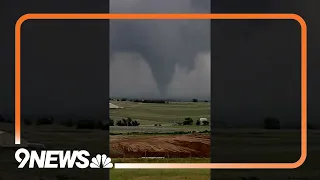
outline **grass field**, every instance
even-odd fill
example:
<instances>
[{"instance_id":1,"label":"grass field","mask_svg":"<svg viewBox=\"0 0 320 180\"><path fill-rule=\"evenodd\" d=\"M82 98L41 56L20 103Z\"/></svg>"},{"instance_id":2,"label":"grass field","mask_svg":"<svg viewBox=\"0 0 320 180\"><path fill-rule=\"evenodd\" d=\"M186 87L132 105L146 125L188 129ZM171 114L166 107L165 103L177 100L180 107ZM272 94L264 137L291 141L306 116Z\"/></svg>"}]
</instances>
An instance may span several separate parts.
<instances>
[{"instance_id":1,"label":"grass field","mask_svg":"<svg viewBox=\"0 0 320 180\"><path fill-rule=\"evenodd\" d=\"M210 170L192 170L184 169L162 170L152 170L154 169L146 170L145 169L141 170L137 169L133 170L129 170L111 169L110 176L111 180L147 180L151 179L156 180L162 180L166 179L171 180L210 180ZM204 159L198 158L200 159L194 158L183 158L179 159L175 158L169 159L113 159L113 162L119 163L123 162L128 163L191 163L189 162L196 163L206 163L210 162L210 159L202 158Z\"/></svg>"},{"instance_id":2,"label":"grass field","mask_svg":"<svg viewBox=\"0 0 320 180\"><path fill-rule=\"evenodd\" d=\"M181 122L187 117L191 117L195 121L202 117L210 119L210 103L206 102L199 102L195 103L191 102L171 102L167 104L145 103L140 103L125 101L112 101L110 102L119 106L124 107L123 109L110 109L110 117L116 121L122 118L131 117L131 118L139 121L143 125L149 125L153 126L154 124L161 123L162 126L171 125L175 122Z\"/></svg>"}]
</instances>

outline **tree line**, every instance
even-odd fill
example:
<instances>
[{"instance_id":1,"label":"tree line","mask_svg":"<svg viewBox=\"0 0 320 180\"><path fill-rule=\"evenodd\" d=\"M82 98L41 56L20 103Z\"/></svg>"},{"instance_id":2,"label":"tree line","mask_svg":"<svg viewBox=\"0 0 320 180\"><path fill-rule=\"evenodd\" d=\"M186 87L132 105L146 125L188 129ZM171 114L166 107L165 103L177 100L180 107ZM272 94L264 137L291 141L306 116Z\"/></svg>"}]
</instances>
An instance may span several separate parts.
<instances>
[{"instance_id":1,"label":"tree line","mask_svg":"<svg viewBox=\"0 0 320 180\"><path fill-rule=\"evenodd\" d=\"M57 121L51 116L49 117L41 117L35 120L27 119L29 118L23 118L22 123L28 126L31 125L35 125L39 126L42 125L46 125L59 124L68 127L75 127L78 129L108 129L109 126L139 126L140 124L137 120L133 120L131 117L123 118L120 120L115 121L109 117L109 120L104 120L84 119L75 121L70 118L66 119L68 120ZM263 121L263 128L266 129L286 129L288 128L282 125L281 124L279 119L275 117L266 117ZM200 120L194 121L192 118L188 117L181 122L176 122L176 125L181 125L185 126L194 125L201 126L199 125L207 126L211 123L208 120L199 122L201 121ZM10 119L5 119L1 114L0 116L0 123L13 123L13 120L9 118ZM309 122L307 125L308 130L309 129L316 129L316 127L312 126ZM161 124L155 124L155 126L161 126Z\"/></svg>"}]
</instances>

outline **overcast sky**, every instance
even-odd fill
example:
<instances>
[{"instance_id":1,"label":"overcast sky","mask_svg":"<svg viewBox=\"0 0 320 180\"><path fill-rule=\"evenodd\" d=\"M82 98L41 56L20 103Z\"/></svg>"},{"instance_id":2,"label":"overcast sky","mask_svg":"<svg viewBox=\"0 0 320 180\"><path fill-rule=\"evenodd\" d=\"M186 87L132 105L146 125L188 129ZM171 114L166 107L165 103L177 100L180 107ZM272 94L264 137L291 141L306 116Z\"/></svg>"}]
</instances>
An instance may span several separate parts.
<instances>
[{"instance_id":1,"label":"overcast sky","mask_svg":"<svg viewBox=\"0 0 320 180\"><path fill-rule=\"evenodd\" d=\"M178 98L195 98L210 99L210 20L132 20L128 21L120 20L113 20L110 25L110 32L111 40L110 44L111 54L110 92L111 96L135 96L142 97L146 96ZM210 0L201 0L198 3L192 0L165 0L161 1L153 0L110 0L110 13L210 13Z\"/></svg>"}]
</instances>

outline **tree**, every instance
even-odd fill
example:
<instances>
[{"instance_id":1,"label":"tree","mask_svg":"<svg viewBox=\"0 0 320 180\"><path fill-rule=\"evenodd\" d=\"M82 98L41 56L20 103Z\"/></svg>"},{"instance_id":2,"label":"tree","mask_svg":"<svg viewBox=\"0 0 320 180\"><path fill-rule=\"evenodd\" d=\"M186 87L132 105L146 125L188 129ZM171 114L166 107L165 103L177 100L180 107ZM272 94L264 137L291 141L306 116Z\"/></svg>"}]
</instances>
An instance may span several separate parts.
<instances>
[{"instance_id":1,"label":"tree","mask_svg":"<svg viewBox=\"0 0 320 180\"><path fill-rule=\"evenodd\" d=\"M183 123L183 125L192 125L193 123L193 119L189 117L185 118L185 119Z\"/></svg>"},{"instance_id":2,"label":"tree","mask_svg":"<svg viewBox=\"0 0 320 180\"><path fill-rule=\"evenodd\" d=\"M198 99L194 99L191 101L195 102L198 102Z\"/></svg>"},{"instance_id":3,"label":"tree","mask_svg":"<svg viewBox=\"0 0 320 180\"><path fill-rule=\"evenodd\" d=\"M123 126L123 122L120 120L118 120L116 124L118 126Z\"/></svg>"},{"instance_id":4,"label":"tree","mask_svg":"<svg viewBox=\"0 0 320 180\"><path fill-rule=\"evenodd\" d=\"M198 119L196 123L197 126L201 125L201 123Z\"/></svg>"},{"instance_id":5,"label":"tree","mask_svg":"<svg viewBox=\"0 0 320 180\"><path fill-rule=\"evenodd\" d=\"M118 120L116 124L118 126L139 126L140 124L138 121L134 120L132 120L129 116L127 119L123 118L122 120Z\"/></svg>"},{"instance_id":6,"label":"tree","mask_svg":"<svg viewBox=\"0 0 320 180\"><path fill-rule=\"evenodd\" d=\"M127 124L126 122L127 126L133 126L132 123L133 122L131 118L129 116L126 120Z\"/></svg>"},{"instance_id":7,"label":"tree","mask_svg":"<svg viewBox=\"0 0 320 180\"><path fill-rule=\"evenodd\" d=\"M122 122L123 126L128 126L127 120L124 118L123 117Z\"/></svg>"},{"instance_id":8,"label":"tree","mask_svg":"<svg viewBox=\"0 0 320 180\"><path fill-rule=\"evenodd\" d=\"M114 126L114 120L110 118L109 119L109 124L110 126Z\"/></svg>"},{"instance_id":9,"label":"tree","mask_svg":"<svg viewBox=\"0 0 320 180\"><path fill-rule=\"evenodd\" d=\"M280 123L279 119L278 119L274 117L266 117L264 120L264 128L267 129L280 129Z\"/></svg>"},{"instance_id":10,"label":"tree","mask_svg":"<svg viewBox=\"0 0 320 180\"><path fill-rule=\"evenodd\" d=\"M205 126L209 125L209 121L203 121L203 125Z\"/></svg>"},{"instance_id":11,"label":"tree","mask_svg":"<svg viewBox=\"0 0 320 180\"><path fill-rule=\"evenodd\" d=\"M137 121L136 120L132 121L132 126L139 126L141 124Z\"/></svg>"}]
</instances>

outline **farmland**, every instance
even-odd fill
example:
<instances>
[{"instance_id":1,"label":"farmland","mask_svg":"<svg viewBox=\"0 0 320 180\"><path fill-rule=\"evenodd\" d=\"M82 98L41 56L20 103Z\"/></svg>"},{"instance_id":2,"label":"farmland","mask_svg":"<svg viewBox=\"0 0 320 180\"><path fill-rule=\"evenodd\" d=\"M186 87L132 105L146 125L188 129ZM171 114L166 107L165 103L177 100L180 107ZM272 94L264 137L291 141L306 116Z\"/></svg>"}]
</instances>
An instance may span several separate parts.
<instances>
[{"instance_id":1,"label":"farmland","mask_svg":"<svg viewBox=\"0 0 320 180\"><path fill-rule=\"evenodd\" d=\"M210 118L210 103L206 102L199 102L195 103L191 102L171 102L167 104L147 103L139 103L127 101L112 101L110 102L125 108L121 109L110 109L110 117L113 119L118 120L122 118L131 117L131 118L139 121L143 125L147 125L152 126L155 124L162 124L162 126L168 126L173 124L176 122L181 122L187 117L197 120L202 117Z\"/></svg>"},{"instance_id":2,"label":"farmland","mask_svg":"<svg viewBox=\"0 0 320 180\"><path fill-rule=\"evenodd\" d=\"M235 129L221 130L217 129L212 131L214 144L211 148L213 152L212 156L216 162L282 162L294 162L299 158L300 152L300 130L287 130ZM92 154L99 153L104 153L108 147L104 138L108 138L108 133L102 130L86 131L88 130L71 130L62 126L38 126L32 125L27 127L23 128L22 137L32 142L37 142L45 144L50 149L88 149ZM239 180L243 177L255 176L260 178L260 180L270 179L279 180L288 179L288 177L305 178L309 180L318 180L320 176L318 160L320 159L319 151L320 149L320 131L311 129L308 133L308 155L306 163L300 169L288 170L214 170L211 176L218 180ZM13 159L14 155L0 154L0 174L3 180L12 179L31 179L35 180L46 179L58 180L58 176L67 179L79 180L92 179L106 179L106 172L101 172L97 170L88 169L84 170L70 170L66 169L58 170L51 170L22 171L16 169L16 164L8 161L9 157ZM192 180L203 179L210 179L210 170L186 170L182 169L168 170L131 170L111 169L110 174L111 180L132 180L161 179L187 179ZM188 157L186 158L144 159L136 158L114 158L111 162L164 162L208 162L210 158L200 158ZM114 135L110 136L111 146L113 141L119 139L129 139L135 137L124 135ZM0 123L0 129L13 133L13 124ZM142 138L148 138L149 135L138 135ZM155 136L160 135L152 135L151 139ZM125 143L132 141L122 141Z\"/></svg>"},{"instance_id":3,"label":"farmland","mask_svg":"<svg viewBox=\"0 0 320 180\"><path fill-rule=\"evenodd\" d=\"M129 117L140 122L140 125L135 127L119 126L110 126L110 134L116 134L120 133L124 135L110 135L110 152L111 157L116 157L113 162L148 162L152 163L155 162L168 163L209 162L210 152L210 134L196 135L169 135L170 133L179 132L199 132L210 131L210 126L196 126L195 122L201 118L205 118L210 119L210 104L207 102L171 102L167 104L145 103L140 103L125 101L113 101L112 103L124 108L110 110L110 117L115 121ZM112 180L144 180L151 179L158 180L162 179L175 180L189 179L200 180L210 180L210 170L139 170L125 170L111 169L110 176ZM182 126L176 124L184 122L185 118L192 118L194 121L194 125L186 125ZM150 157L162 156L166 159L138 159L145 156ZM139 135L125 135L125 134L135 132ZM130 158L118 158L120 157L132 157ZM155 135L148 135L151 133L155 133ZM156 135L159 133L167 135Z\"/></svg>"},{"instance_id":4,"label":"farmland","mask_svg":"<svg viewBox=\"0 0 320 180\"><path fill-rule=\"evenodd\" d=\"M110 180L148 180L151 178L155 180L161 180L165 179L172 180L210 180L210 170L193 170L183 169L161 170L133 170L127 169L129 170L111 169ZM125 163L207 163L211 161L207 158L184 158L150 159L133 159L135 158L127 159L117 158L112 160L116 163L124 162Z\"/></svg>"}]
</instances>

